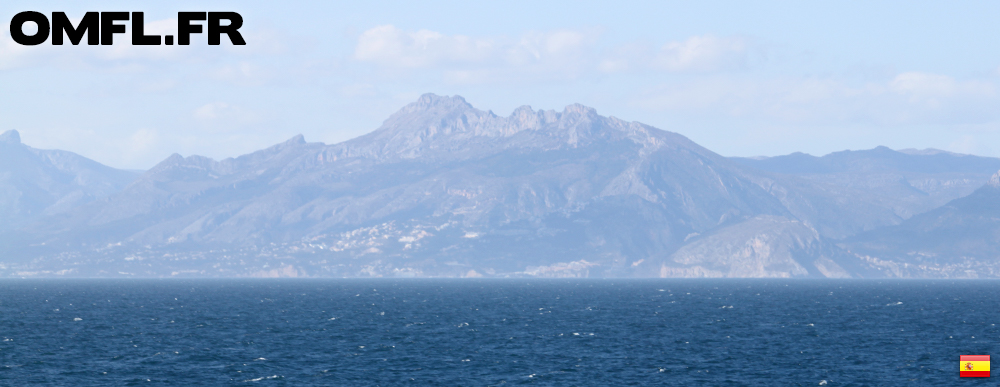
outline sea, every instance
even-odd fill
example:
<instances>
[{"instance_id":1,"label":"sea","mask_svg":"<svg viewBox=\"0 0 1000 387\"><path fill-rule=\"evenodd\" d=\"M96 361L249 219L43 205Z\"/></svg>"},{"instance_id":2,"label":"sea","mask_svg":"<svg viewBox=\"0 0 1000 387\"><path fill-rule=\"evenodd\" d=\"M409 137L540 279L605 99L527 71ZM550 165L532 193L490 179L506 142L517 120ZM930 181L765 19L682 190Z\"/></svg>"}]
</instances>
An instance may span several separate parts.
<instances>
[{"instance_id":1,"label":"sea","mask_svg":"<svg viewBox=\"0 0 1000 387\"><path fill-rule=\"evenodd\" d=\"M959 378L959 356L1000 354L1000 281L985 280L613 279L278 279L201 280L165 279L130 280L0 279L0 386L286 385L291 386L503 386L507 385L594 386L695 385L718 386L960 385L989 383L989 379Z\"/></svg>"}]
</instances>

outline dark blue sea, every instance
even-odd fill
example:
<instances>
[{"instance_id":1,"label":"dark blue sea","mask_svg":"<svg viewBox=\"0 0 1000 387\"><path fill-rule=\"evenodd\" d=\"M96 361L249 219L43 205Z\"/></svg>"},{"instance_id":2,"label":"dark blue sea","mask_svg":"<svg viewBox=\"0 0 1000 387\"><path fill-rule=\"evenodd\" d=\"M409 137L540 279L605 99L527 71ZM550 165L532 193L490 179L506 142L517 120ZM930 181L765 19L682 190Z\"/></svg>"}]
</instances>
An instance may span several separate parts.
<instances>
[{"instance_id":1,"label":"dark blue sea","mask_svg":"<svg viewBox=\"0 0 1000 387\"><path fill-rule=\"evenodd\" d=\"M959 379L960 354L1000 354L1000 281L752 280L337 280L0 280L0 385L101 386L131 385L460 386L543 385L570 386L647 385L775 386L904 385L980 385L990 379Z\"/></svg>"}]
</instances>

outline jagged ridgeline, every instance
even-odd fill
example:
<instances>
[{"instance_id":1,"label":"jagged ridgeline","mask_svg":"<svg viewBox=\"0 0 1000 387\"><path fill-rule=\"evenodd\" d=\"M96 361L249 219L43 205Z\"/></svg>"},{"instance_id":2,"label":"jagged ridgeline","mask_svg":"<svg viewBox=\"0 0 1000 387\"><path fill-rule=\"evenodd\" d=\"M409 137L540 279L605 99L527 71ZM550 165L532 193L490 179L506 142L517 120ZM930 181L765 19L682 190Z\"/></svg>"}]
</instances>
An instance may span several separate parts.
<instances>
[{"instance_id":1,"label":"jagged ridgeline","mask_svg":"<svg viewBox=\"0 0 1000 387\"><path fill-rule=\"evenodd\" d=\"M972 192L1000 167L1000 160L942 153L903 153L885 149L842 154L819 169L782 170L783 160L733 159L720 156L675 133L598 114L594 109L574 104L558 112L519 107L507 118L476 109L461 98L428 94L394 114L372 133L338 144L307 143L302 136L245 156L217 161L203 157L174 155L137 177L118 171L130 183L50 212L32 212L4 231L1 275L10 276L432 276L658 277L663 276L753 277L847 277L895 275L845 245L846 238L888 226ZM26 197L28 186L8 177L1 189ZM3 159L3 174L25 161ZM914 170L901 157L931 163ZM861 168L853 159L862 159L876 168ZM8 146L39 152L8 140ZM940 168L934 157L953 163Z\"/></svg>"}]
</instances>

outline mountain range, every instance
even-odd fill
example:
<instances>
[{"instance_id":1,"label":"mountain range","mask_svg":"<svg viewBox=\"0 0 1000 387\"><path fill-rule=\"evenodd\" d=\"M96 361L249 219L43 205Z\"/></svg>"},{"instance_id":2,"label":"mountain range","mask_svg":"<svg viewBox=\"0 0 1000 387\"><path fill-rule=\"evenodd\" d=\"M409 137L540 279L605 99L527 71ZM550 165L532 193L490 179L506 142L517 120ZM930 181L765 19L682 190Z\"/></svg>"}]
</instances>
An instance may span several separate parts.
<instances>
[{"instance_id":1,"label":"mountain range","mask_svg":"<svg viewBox=\"0 0 1000 387\"><path fill-rule=\"evenodd\" d=\"M8 131L0 134L0 231L12 230L51 215L60 214L96 200L102 199L120 191L139 176L140 172L117 170L70 152L54 150L38 150L22 144L18 131Z\"/></svg>"},{"instance_id":2,"label":"mountain range","mask_svg":"<svg viewBox=\"0 0 1000 387\"><path fill-rule=\"evenodd\" d=\"M980 213L980 206L998 203L992 195L1000 160L938 151L895 151L882 147L865 151L843 151L818 158L800 153L768 158L726 158L678 134L598 114L594 109L574 104L558 112L521 107L505 118L473 107L461 98L427 94L393 114L375 132L337 144L309 143L301 136L250 154L222 160L174 154L143 174L109 168L68 152L35 150L20 143L16 132L3 133L0 144L0 276L159 277L182 276L225 277L254 276L356 277L360 276L537 277L953 277L995 276L996 216ZM946 236L935 231L943 226L956 230Z\"/></svg>"}]
</instances>

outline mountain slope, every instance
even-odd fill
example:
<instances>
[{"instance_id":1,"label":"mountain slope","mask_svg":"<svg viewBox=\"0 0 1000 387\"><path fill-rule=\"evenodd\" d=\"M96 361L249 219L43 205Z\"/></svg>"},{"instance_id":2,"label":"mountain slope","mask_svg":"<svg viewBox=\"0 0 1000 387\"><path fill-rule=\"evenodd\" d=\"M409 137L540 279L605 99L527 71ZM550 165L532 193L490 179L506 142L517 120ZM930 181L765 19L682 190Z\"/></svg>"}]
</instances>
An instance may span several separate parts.
<instances>
[{"instance_id":1,"label":"mountain slope","mask_svg":"<svg viewBox=\"0 0 1000 387\"><path fill-rule=\"evenodd\" d=\"M716 229L682 247L661 264L660 277L779 277L810 276L839 278L852 277L846 267L853 270L858 262L853 259L845 259L813 229L798 221L776 216L759 216L740 223Z\"/></svg>"},{"instance_id":2,"label":"mountain slope","mask_svg":"<svg viewBox=\"0 0 1000 387\"><path fill-rule=\"evenodd\" d=\"M95 275L123 272L154 276L192 271L206 275L435 275L656 276L678 261L669 259L677 250L719 230L756 219L786 219L796 226L770 228L771 240L789 240L785 234L812 235L814 239L838 238L903 220L889 206L863 199L860 191L796 177L761 171L715 154L680 135L612 117L602 117L590 108L574 104L559 112L519 108L506 118L473 108L460 97L442 97L428 94L391 116L375 132L336 145L308 143L300 136L276 146L232 159L217 161L197 156L172 155L117 194L20 229L12 240L22 241L10 253L23 259L42 256L54 267ZM818 269L779 271L773 275L822 275ZM732 238L752 237L744 232L732 232ZM38 269L41 263L23 267Z\"/></svg>"},{"instance_id":3,"label":"mountain slope","mask_svg":"<svg viewBox=\"0 0 1000 387\"><path fill-rule=\"evenodd\" d=\"M103 198L120 191L139 175L135 172L119 170L105 166L70 152L54 150L38 150L22 144L18 131L11 130L0 135L0 230L10 230L47 216L70 211L81 205Z\"/></svg>"},{"instance_id":4,"label":"mountain slope","mask_svg":"<svg viewBox=\"0 0 1000 387\"><path fill-rule=\"evenodd\" d=\"M987 276L994 277L1000 275L1000 172L996 172L986 184L969 195L952 201L941 207L913 217L898 225L864 233L846 240L844 246L857 255L870 262L873 267L882 267L896 275L949 276Z\"/></svg>"},{"instance_id":5,"label":"mountain slope","mask_svg":"<svg viewBox=\"0 0 1000 387\"><path fill-rule=\"evenodd\" d=\"M848 190L838 193L839 197L849 200L870 200L890 208L902 219L936 208L954 199L968 195L985 183L996 170L1000 169L1000 159L958 154L929 149L921 151L913 150L894 151L886 147L879 147L869 150L835 152L821 157L817 157L802 153L766 158L732 158L739 163L770 172L796 176L820 185L826 185Z\"/></svg>"}]
</instances>

